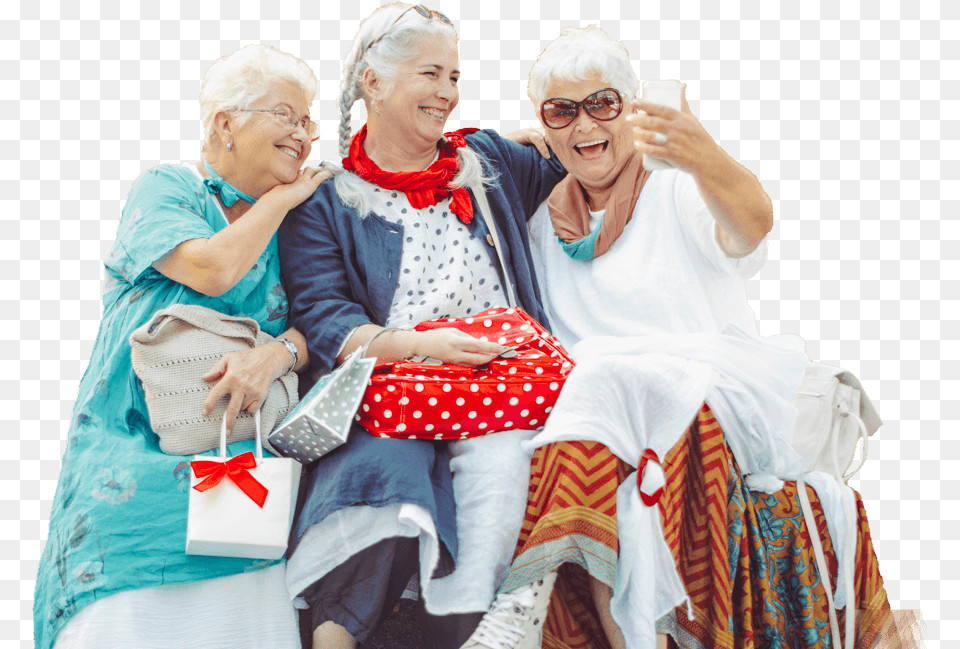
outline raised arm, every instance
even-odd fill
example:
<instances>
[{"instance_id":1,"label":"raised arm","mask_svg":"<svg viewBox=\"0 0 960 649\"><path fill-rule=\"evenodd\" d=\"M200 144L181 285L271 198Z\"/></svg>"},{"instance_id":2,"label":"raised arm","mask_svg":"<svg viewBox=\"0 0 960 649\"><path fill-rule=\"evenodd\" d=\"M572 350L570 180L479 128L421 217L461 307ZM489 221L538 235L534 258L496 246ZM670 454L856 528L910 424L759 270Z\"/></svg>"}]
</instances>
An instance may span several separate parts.
<instances>
[{"instance_id":1,"label":"raised arm","mask_svg":"<svg viewBox=\"0 0 960 649\"><path fill-rule=\"evenodd\" d=\"M330 172L314 167L306 167L294 182L277 186L266 193L239 218L211 237L185 241L153 264L154 268L167 277L206 295L217 297L227 292L249 271L266 248L283 219L291 209L311 195L322 181L331 176Z\"/></svg>"},{"instance_id":2,"label":"raised arm","mask_svg":"<svg viewBox=\"0 0 960 649\"><path fill-rule=\"evenodd\" d=\"M729 258L741 258L751 253L773 227L772 203L755 175L725 152L713 139L692 113L686 100L685 85L681 111L641 100L635 102L635 107L644 113L632 115L628 118L634 125L638 152L664 159L692 176L705 203L716 222L716 237L721 248ZM656 144L657 134L662 134L661 144Z\"/></svg>"}]
</instances>

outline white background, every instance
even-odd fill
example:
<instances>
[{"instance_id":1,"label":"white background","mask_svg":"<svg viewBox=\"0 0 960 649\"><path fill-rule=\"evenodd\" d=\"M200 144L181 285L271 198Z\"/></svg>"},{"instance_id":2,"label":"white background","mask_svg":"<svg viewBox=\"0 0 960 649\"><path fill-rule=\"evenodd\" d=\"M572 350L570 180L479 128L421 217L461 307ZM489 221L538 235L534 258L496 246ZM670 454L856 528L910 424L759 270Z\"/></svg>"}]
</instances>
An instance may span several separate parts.
<instances>
[{"instance_id":1,"label":"white background","mask_svg":"<svg viewBox=\"0 0 960 649\"><path fill-rule=\"evenodd\" d=\"M718 141L757 175L774 201L776 216L770 262L747 287L762 335L795 332L806 340L809 357L856 372L886 422L871 442L868 461L855 485L862 494L892 607L922 610L932 648L942 639L960 639L960 505L960 436L958 432L960 253L958 240L960 103L958 2L909 1L744 2L494 0L470 2L438 1L428 5L452 17L461 36L462 99L448 127L483 126L507 132L536 122L526 93L526 76L535 57L563 26L596 23L626 44L640 79L677 78L686 82L691 107ZM71 408L99 326L101 261L111 245L125 196L137 174L159 163L198 159L201 136L197 98L202 77L211 61L249 43L266 42L306 59L321 80L312 115L322 128L312 162L335 156L340 59L375 2L208 2L204 0L124 2L6 3L0 11L0 394L0 646L32 648L32 586L43 545Z\"/></svg>"}]
</instances>

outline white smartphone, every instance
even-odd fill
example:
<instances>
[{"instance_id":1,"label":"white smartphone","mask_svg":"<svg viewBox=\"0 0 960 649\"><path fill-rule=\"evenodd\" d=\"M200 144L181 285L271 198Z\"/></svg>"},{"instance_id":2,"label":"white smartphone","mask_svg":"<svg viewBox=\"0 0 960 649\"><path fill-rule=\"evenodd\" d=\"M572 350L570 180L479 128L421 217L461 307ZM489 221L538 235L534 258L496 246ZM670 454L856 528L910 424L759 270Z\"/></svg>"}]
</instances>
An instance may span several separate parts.
<instances>
[{"instance_id":1,"label":"white smartphone","mask_svg":"<svg viewBox=\"0 0 960 649\"><path fill-rule=\"evenodd\" d=\"M650 102L667 106L681 111L681 84L679 80L648 80L643 83L643 99ZM660 170L672 168L672 164L665 160L644 154L643 159L643 165L646 170Z\"/></svg>"}]
</instances>

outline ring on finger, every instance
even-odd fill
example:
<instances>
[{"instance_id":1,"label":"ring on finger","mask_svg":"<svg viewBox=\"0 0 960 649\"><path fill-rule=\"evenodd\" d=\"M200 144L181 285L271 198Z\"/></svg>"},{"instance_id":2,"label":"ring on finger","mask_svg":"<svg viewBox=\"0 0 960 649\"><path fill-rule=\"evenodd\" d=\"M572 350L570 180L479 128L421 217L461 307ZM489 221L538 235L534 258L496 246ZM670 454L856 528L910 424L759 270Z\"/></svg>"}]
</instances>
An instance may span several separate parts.
<instances>
[{"instance_id":1,"label":"ring on finger","mask_svg":"<svg viewBox=\"0 0 960 649\"><path fill-rule=\"evenodd\" d=\"M665 134L657 132L654 137L654 143L658 145L663 145L667 143L667 138Z\"/></svg>"}]
</instances>

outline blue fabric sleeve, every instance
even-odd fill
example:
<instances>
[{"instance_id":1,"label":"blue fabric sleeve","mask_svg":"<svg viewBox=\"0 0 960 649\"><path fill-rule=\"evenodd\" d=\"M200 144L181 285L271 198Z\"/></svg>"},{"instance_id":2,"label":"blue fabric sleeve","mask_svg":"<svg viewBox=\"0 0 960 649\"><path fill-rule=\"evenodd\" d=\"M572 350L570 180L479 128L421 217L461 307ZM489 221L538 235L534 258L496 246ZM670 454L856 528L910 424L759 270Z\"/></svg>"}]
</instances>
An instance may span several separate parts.
<instances>
[{"instance_id":1,"label":"blue fabric sleeve","mask_svg":"<svg viewBox=\"0 0 960 649\"><path fill-rule=\"evenodd\" d=\"M492 147L503 161L512 177L520 195L526 219L530 219L538 207L550 194L558 182L565 177L566 172L555 154L549 159L544 158L534 146L522 145L500 136L496 131L485 129L474 135L483 134L487 136ZM489 147L482 147L487 152L490 157Z\"/></svg>"},{"instance_id":2,"label":"blue fabric sleeve","mask_svg":"<svg viewBox=\"0 0 960 649\"><path fill-rule=\"evenodd\" d=\"M186 177L174 167L166 165L146 171L135 183L129 195L120 220L115 244L104 264L132 285L152 270L152 265L185 241L212 237L216 232L205 219L196 188L203 186L192 187Z\"/></svg>"},{"instance_id":3,"label":"blue fabric sleeve","mask_svg":"<svg viewBox=\"0 0 960 649\"><path fill-rule=\"evenodd\" d=\"M311 384L335 367L337 354L345 338L358 326L373 323L372 319L351 289L350 277L345 257L347 253L339 240L334 223L339 211L344 219L357 217L339 205L332 181L326 181L313 196L287 215L278 233L278 239L283 282L290 301L290 322L306 337L311 360L309 374Z\"/></svg>"}]
</instances>

